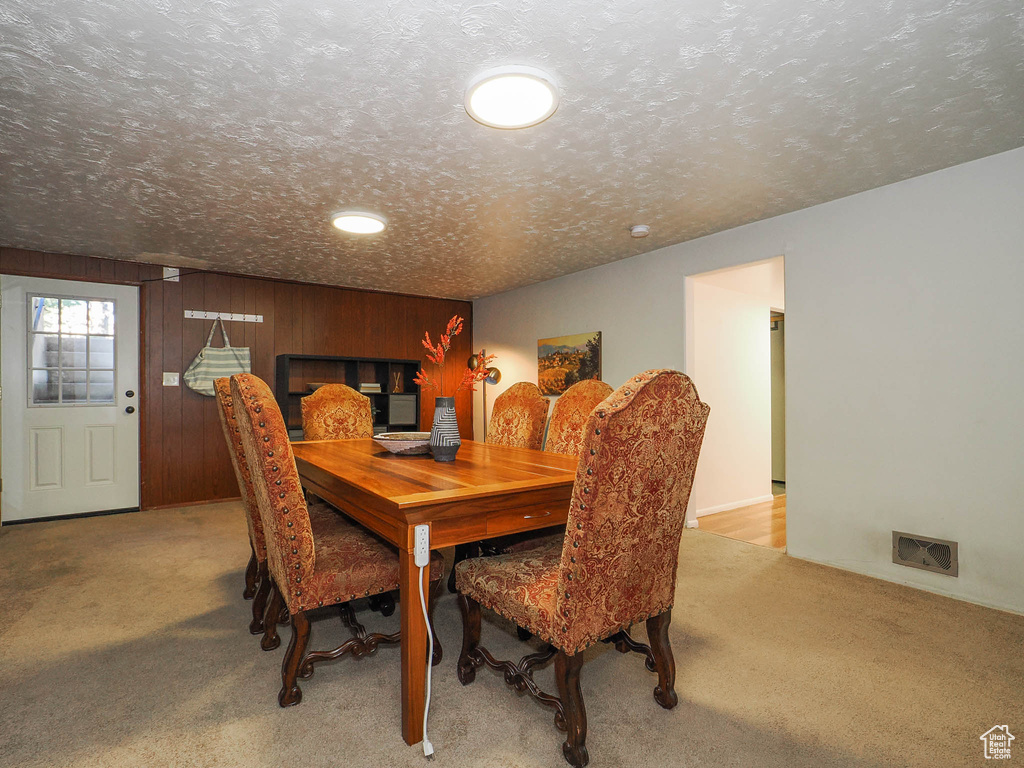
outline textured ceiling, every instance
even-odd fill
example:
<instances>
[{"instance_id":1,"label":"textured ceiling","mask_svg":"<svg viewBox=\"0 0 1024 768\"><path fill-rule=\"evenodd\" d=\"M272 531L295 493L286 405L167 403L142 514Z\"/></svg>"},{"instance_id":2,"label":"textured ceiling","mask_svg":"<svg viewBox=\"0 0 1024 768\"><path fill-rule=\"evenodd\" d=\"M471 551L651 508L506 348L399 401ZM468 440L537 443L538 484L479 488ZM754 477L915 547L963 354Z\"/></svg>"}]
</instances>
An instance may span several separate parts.
<instances>
[{"instance_id":1,"label":"textured ceiling","mask_svg":"<svg viewBox=\"0 0 1024 768\"><path fill-rule=\"evenodd\" d=\"M518 2L237 0L1 0L0 10L0 244L41 250L159 261L164 253L222 270L422 294L474 299L1024 145L1024 2L1009 1L873 0L673 1L522 0ZM549 122L523 131L499 131L476 124L462 109L463 86L477 71L509 62L540 66L561 86L562 104ZM350 204L380 211L391 223L383 237L357 238L336 232L328 214ZM634 222L652 225L651 237L631 241L626 230Z\"/></svg>"}]
</instances>

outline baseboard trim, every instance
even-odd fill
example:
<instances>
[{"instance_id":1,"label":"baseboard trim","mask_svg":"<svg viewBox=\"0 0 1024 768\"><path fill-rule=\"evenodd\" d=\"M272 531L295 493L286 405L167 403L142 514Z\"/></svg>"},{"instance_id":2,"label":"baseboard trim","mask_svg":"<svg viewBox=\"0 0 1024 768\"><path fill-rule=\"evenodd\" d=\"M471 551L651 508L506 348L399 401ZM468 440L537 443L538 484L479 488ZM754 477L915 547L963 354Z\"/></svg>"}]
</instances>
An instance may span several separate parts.
<instances>
[{"instance_id":1,"label":"baseboard trim","mask_svg":"<svg viewBox=\"0 0 1024 768\"><path fill-rule=\"evenodd\" d=\"M2 520L4 526L72 519L113 515L136 512L140 511L140 507L129 507L116 509L77 513L11 520Z\"/></svg>"},{"instance_id":2,"label":"baseboard trim","mask_svg":"<svg viewBox=\"0 0 1024 768\"><path fill-rule=\"evenodd\" d=\"M720 512L722 512L773 500L774 497L771 493L766 495L737 501L697 510L694 516L699 517Z\"/></svg>"},{"instance_id":3,"label":"baseboard trim","mask_svg":"<svg viewBox=\"0 0 1024 768\"><path fill-rule=\"evenodd\" d=\"M148 506L143 509L146 511L151 511L197 506L216 503L235 501L241 501L241 496L199 500L158 505Z\"/></svg>"}]
</instances>

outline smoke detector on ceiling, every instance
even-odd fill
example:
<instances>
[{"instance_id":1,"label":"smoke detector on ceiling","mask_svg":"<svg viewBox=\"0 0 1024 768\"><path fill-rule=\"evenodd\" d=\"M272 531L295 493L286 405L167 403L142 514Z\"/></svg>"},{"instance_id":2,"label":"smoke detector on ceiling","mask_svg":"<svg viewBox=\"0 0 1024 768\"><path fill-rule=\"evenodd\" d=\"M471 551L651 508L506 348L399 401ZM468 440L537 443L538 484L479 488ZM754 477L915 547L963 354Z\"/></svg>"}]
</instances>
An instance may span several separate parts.
<instances>
[{"instance_id":1,"label":"smoke detector on ceiling","mask_svg":"<svg viewBox=\"0 0 1024 768\"><path fill-rule=\"evenodd\" d=\"M631 237L636 238L642 238L647 237L650 233L650 227L647 225L634 225L629 229Z\"/></svg>"}]
</instances>

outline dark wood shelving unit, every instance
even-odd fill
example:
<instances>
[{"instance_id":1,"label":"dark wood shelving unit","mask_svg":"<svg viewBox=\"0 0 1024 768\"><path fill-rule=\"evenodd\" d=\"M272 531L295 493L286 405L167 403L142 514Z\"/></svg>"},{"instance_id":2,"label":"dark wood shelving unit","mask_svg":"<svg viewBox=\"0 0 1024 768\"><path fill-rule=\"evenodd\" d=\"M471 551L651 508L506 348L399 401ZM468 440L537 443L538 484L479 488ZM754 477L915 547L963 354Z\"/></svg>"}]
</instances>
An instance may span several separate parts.
<instances>
[{"instance_id":1,"label":"dark wood shelving unit","mask_svg":"<svg viewBox=\"0 0 1024 768\"><path fill-rule=\"evenodd\" d=\"M301 398L313 393L309 383L342 383L360 392L360 384L372 383L381 385L381 392L361 392L371 399L374 432L419 431L420 397L419 387L413 380L420 366L420 361L410 360L294 354L281 354L276 357L275 397L284 415L290 436L301 439Z\"/></svg>"}]
</instances>

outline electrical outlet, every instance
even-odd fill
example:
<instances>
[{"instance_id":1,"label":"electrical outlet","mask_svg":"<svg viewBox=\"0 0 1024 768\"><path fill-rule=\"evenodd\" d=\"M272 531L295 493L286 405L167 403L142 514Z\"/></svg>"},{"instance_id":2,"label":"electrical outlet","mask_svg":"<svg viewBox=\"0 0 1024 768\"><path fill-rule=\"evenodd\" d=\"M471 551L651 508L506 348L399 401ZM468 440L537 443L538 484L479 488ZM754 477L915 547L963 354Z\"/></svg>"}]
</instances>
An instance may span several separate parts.
<instances>
[{"instance_id":1,"label":"electrical outlet","mask_svg":"<svg viewBox=\"0 0 1024 768\"><path fill-rule=\"evenodd\" d=\"M414 561L416 566L423 567L429 565L430 553L430 530L429 525L423 524L415 526L414 533Z\"/></svg>"},{"instance_id":2,"label":"electrical outlet","mask_svg":"<svg viewBox=\"0 0 1024 768\"><path fill-rule=\"evenodd\" d=\"M163 377L162 382L163 386L179 386L179 373L175 372L163 372Z\"/></svg>"}]
</instances>

